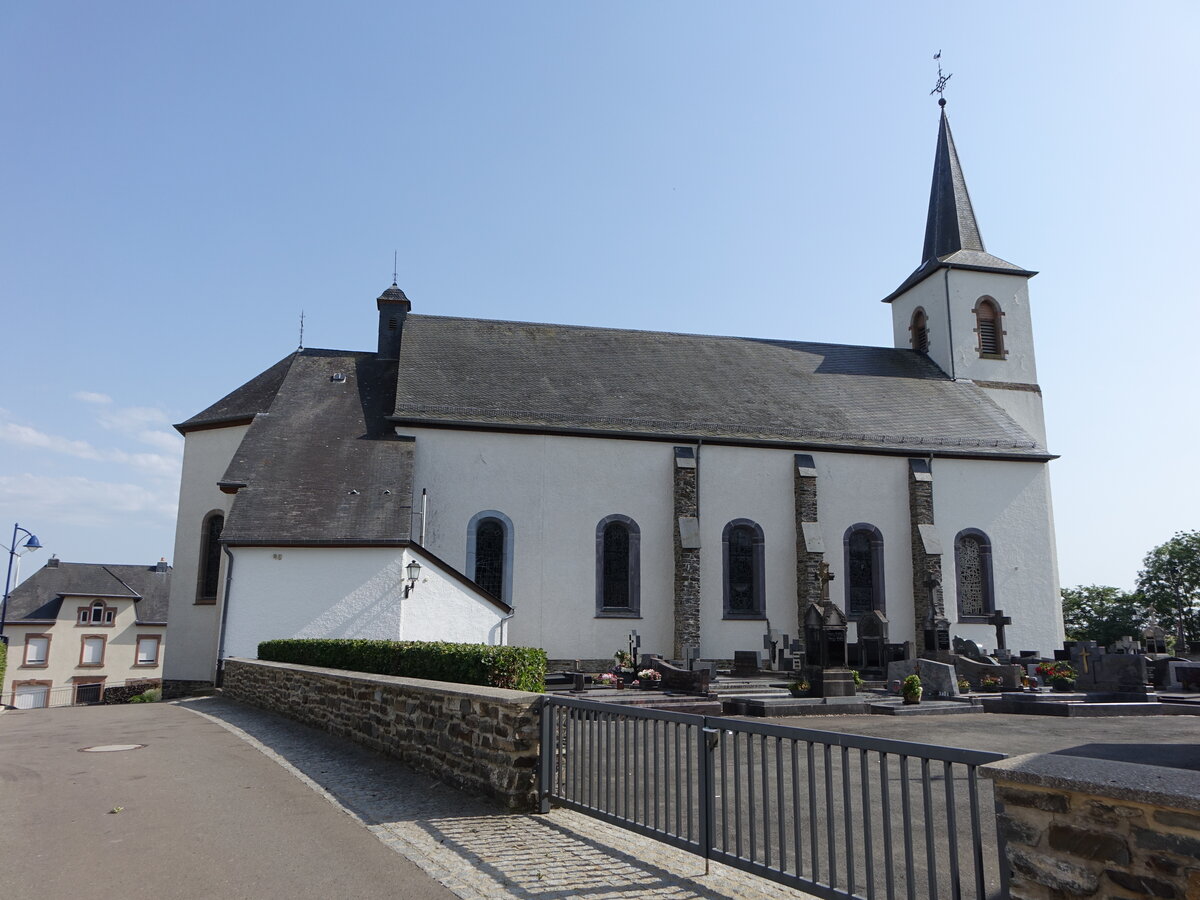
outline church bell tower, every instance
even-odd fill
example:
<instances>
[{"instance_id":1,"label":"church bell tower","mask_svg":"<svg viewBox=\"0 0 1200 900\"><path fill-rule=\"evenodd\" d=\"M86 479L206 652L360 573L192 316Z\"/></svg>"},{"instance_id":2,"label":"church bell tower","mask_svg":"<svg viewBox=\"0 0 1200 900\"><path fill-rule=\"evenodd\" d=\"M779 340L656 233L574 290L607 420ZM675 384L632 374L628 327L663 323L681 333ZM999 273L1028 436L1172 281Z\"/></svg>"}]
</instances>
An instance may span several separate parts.
<instances>
[{"instance_id":1,"label":"church bell tower","mask_svg":"<svg viewBox=\"0 0 1200 900\"><path fill-rule=\"evenodd\" d=\"M1040 389L1037 380L1027 280L1036 274L988 253L984 247L945 110L946 100L939 98L940 120L921 265L885 300L892 308L895 347L924 353L952 379L972 381L981 388L1043 447L1046 441Z\"/></svg>"}]
</instances>

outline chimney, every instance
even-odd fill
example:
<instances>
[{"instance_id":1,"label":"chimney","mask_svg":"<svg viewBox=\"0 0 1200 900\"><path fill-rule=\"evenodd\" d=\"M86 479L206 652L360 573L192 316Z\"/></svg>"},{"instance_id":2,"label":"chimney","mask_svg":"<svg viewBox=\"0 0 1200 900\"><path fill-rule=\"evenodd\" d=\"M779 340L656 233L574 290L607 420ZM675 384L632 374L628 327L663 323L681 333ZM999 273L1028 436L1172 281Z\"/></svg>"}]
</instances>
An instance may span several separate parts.
<instances>
[{"instance_id":1,"label":"chimney","mask_svg":"<svg viewBox=\"0 0 1200 900\"><path fill-rule=\"evenodd\" d=\"M60 561L56 555L52 555L45 563L45 567L50 568L58 568Z\"/></svg>"},{"instance_id":2,"label":"chimney","mask_svg":"<svg viewBox=\"0 0 1200 900\"><path fill-rule=\"evenodd\" d=\"M168 564L163 556L158 562L155 567L156 573L166 573L168 570Z\"/></svg>"},{"instance_id":3,"label":"chimney","mask_svg":"<svg viewBox=\"0 0 1200 900\"><path fill-rule=\"evenodd\" d=\"M404 321L411 308L411 303L394 281L377 299L377 307L379 311L379 325L377 358L388 360L399 360L401 340Z\"/></svg>"}]
</instances>

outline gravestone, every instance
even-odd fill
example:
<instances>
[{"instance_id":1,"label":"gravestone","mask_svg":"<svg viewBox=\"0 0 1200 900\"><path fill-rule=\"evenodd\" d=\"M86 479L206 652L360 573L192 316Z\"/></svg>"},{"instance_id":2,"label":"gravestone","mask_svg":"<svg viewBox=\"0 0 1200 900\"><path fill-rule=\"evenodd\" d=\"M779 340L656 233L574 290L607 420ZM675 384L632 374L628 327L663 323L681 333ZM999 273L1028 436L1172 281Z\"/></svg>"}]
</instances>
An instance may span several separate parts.
<instances>
[{"instance_id":1,"label":"gravestone","mask_svg":"<svg viewBox=\"0 0 1200 900\"><path fill-rule=\"evenodd\" d=\"M690 671L694 669L700 655L699 647L689 644L683 644L681 647L682 658L681 659L682 667Z\"/></svg>"},{"instance_id":2,"label":"gravestone","mask_svg":"<svg viewBox=\"0 0 1200 900\"><path fill-rule=\"evenodd\" d=\"M983 653L982 649L972 640L955 637L953 640L954 653L958 655L966 658L974 662L986 665L996 665L997 661Z\"/></svg>"},{"instance_id":3,"label":"gravestone","mask_svg":"<svg viewBox=\"0 0 1200 900\"><path fill-rule=\"evenodd\" d=\"M807 661L810 666L823 669L846 666L846 657L847 618L833 602L814 602L805 610L804 623Z\"/></svg>"},{"instance_id":4,"label":"gravestone","mask_svg":"<svg viewBox=\"0 0 1200 900\"><path fill-rule=\"evenodd\" d=\"M1137 654L1107 654L1095 641L1078 641L1072 649L1072 664L1076 671L1076 690L1087 692L1139 694L1144 695L1148 693L1146 663L1144 658Z\"/></svg>"},{"instance_id":5,"label":"gravestone","mask_svg":"<svg viewBox=\"0 0 1200 900\"><path fill-rule=\"evenodd\" d=\"M949 633L950 623L944 616L939 614L934 606L931 604L923 624L924 647L923 658L935 659L949 664L951 655L951 642Z\"/></svg>"},{"instance_id":6,"label":"gravestone","mask_svg":"<svg viewBox=\"0 0 1200 900\"><path fill-rule=\"evenodd\" d=\"M1136 641L1130 636L1123 636L1121 639L1109 646L1108 651L1110 654L1123 655L1140 652L1141 648L1140 642Z\"/></svg>"},{"instance_id":7,"label":"gravestone","mask_svg":"<svg viewBox=\"0 0 1200 900\"><path fill-rule=\"evenodd\" d=\"M734 651L733 665L731 674L735 677L745 677L758 675L760 670L760 651Z\"/></svg>"},{"instance_id":8,"label":"gravestone","mask_svg":"<svg viewBox=\"0 0 1200 900\"><path fill-rule=\"evenodd\" d=\"M1167 653L1166 642L1166 631L1162 627L1155 625L1150 625L1143 630L1142 636L1145 647L1145 652L1155 654L1163 654Z\"/></svg>"},{"instance_id":9,"label":"gravestone","mask_svg":"<svg viewBox=\"0 0 1200 900\"><path fill-rule=\"evenodd\" d=\"M860 660L863 668L882 675L889 661L887 651L889 624L885 615L880 610L872 610L860 619L858 625L858 641L860 649Z\"/></svg>"},{"instance_id":10,"label":"gravestone","mask_svg":"<svg viewBox=\"0 0 1200 900\"><path fill-rule=\"evenodd\" d=\"M924 658L890 662L887 668L887 680L889 684L896 680L901 680L911 674L917 674L921 680L923 691L923 699L934 699L959 696L957 684L957 674L954 666Z\"/></svg>"}]
</instances>

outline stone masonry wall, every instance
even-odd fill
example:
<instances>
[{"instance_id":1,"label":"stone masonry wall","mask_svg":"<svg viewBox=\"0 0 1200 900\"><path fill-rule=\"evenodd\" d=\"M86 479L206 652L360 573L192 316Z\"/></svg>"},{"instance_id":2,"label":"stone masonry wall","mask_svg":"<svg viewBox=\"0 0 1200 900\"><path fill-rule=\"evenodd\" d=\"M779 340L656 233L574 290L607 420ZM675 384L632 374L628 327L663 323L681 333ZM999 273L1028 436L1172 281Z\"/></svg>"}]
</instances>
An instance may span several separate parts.
<instances>
[{"instance_id":1,"label":"stone masonry wall","mask_svg":"<svg viewBox=\"0 0 1200 900\"><path fill-rule=\"evenodd\" d=\"M681 518L698 518L697 464L692 448L676 447L673 488L675 522L674 533L674 609L673 658L681 658L684 645L700 646L700 547L684 548L680 523Z\"/></svg>"},{"instance_id":2,"label":"stone masonry wall","mask_svg":"<svg viewBox=\"0 0 1200 900\"><path fill-rule=\"evenodd\" d=\"M537 808L536 777L540 743L540 711L543 695L503 689L369 674L253 660L231 659L225 661L223 692L233 699L267 709L394 757L459 789L488 796L511 808L530 810Z\"/></svg>"},{"instance_id":3,"label":"stone masonry wall","mask_svg":"<svg viewBox=\"0 0 1200 900\"><path fill-rule=\"evenodd\" d=\"M1011 900L1046 900L1155 898L1200 899L1200 772L1139 764L1050 755L1013 758L980 770L995 781L999 828L1005 837L1007 857L1011 867Z\"/></svg>"},{"instance_id":4,"label":"stone masonry wall","mask_svg":"<svg viewBox=\"0 0 1200 900\"><path fill-rule=\"evenodd\" d=\"M804 523L818 523L818 505L817 478L813 466L811 456L797 454L794 469L794 480L796 551L797 630L802 640L804 631L803 624L805 611L810 604L822 600L822 583L819 578L821 564L824 558L823 548L808 547L803 527Z\"/></svg>"},{"instance_id":5,"label":"stone masonry wall","mask_svg":"<svg viewBox=\"0 0 1200 900\"><path fill-rule=\"evenodd\" d=\"M938 614L945 614L942 599L942 566L941 555L927 552L918 526L934 524L933 490L932 476L927 467L912 464L924 464L923 460L910 460L909 485L910 538L911 542L915 631L917 653L921 654L927 649L924 644L924 625L930 604L930 581L937 582L933 594L933 601Z\"/></svg>"}]
</instances>

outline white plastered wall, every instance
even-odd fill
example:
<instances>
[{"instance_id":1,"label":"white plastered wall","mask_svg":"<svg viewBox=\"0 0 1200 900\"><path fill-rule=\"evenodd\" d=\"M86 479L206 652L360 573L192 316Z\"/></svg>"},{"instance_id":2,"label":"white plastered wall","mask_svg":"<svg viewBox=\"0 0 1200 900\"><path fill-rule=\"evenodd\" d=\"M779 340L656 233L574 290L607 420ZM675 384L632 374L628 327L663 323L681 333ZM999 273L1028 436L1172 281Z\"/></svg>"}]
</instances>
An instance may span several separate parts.
<instances>
[{"instance_id":1,"label":"white plastered wall","mask_svg":"<svg viewBox=\"0 0 1200 900\"><path fill-rule=\"evenodd\" d=\"M223 656L256 658L260 641L285 638L350 638L443 641L496 645L505 642L500 623L505 613L418 552L405 548L289 547L234 547ZM422 566L417 583L405 598L406 567L414 558Z\"/></svg>"},{"instance_id":2,"label":"white plastered wall","mask_svg":"<svg viewBox=\"0 0 1200 900\"><path fill-rule=\"evenodd\" d=\"M911 319L917 307L923 308L928 318L929 356L945 373L957 379L1030 385L1038 383L1027 277L956 269L940 269L892 301L894 347L911 348ZM988 395L1044 446L1045 428L1040 394L1028 391L988 390ZM979 299L986 296L993 299L1000 309L1003 346L1006 352L1003 359L982 358L979 354L974 310Z\"/></svg>"},{"instance_id":3,"label":"white plastered wall","mask_svg":"<svg viewBox=\"0 0 1200 900\"><path fill-rule=\"evenodd\" d=\"M402 429L416 436L414 498L419 510L421 488L430 491L425 546L452 565L465 568L468 521L484 509L502 512L513 522L513 618L510 623L509 644L544 647L553 659L606 657L625 644L631 627L641 634L643 652L670 653L673 637L673 445L669 443L428 429ZM595 617L595 529L600 520L615 513L631 517L640 526L640 577L641 619Z\"/></svg>"},{"instance_id":4,"label":"white plastered wall","mask_svg":"<svg viewBox=\"0 0 1200 900\"><path fill-rule=\"evenodd\" d=\"M164 670L165 679L213 681L221 607L220 593L217 604L196 605L199 557L204 519L212 510L220 510L227 514L235 496L222 493L216 483L224 474L249 426L241 425L190 432L186 435L176 532L172 580L168 619L172 641L172 652ZM222 555L219 592L223 591L226 561Z\"/></svg>"},{"instance_id":5,"label":"white plastered wall","mask_svg":"<svg viewBox=\"0 0 1200 900\"><path fill-rule=\"evenodd\" d=\"M981 529L991 541L995 605L1014 620L1004 633L1010 650L1037 650L1046 655L1062 645L1064 637L1054 529L1050 498L1049 466L1043 464L1011 462L980 463L966 460L938 459L933 463L935 519L943 547L943 586L947 615L951 622L951 634L970 639L989 649L996 646L996 631L991 625L958 624L954 539L965 528Z\"/></svg>"}]
</instances>

